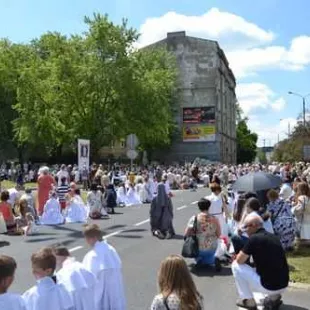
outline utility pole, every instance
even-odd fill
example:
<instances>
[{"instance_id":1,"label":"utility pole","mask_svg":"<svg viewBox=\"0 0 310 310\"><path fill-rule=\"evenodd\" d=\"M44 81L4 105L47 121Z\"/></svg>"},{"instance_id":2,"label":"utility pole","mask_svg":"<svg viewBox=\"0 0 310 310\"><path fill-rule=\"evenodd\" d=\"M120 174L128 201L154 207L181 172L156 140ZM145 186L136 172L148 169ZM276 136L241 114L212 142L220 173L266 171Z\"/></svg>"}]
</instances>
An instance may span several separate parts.
<instances>
[{"instance_id":1,"label":"utility pole","mask_svg":"<svg viewBox=\"0 0 310 310\"><path fill-rule=\"evenodd\" d=\"M306 126L306 104L305 97L303 97L303 124L305 128Z\"/></svg>"},{"instance_id":2,"label":"utility pole","mask_svg":"<svg viewBox=\"0 0 310 310\"><path fill-rule=\"evenodd\" d=\"M288 122L288 136L290 136L290 132L291 130L290 126L290 122Z\"/></svg>"},{"instance_id":3,"label":"utility pole","mask_svg":"<svg viewBox=\"0 0 310 310\"><path fill-rule=\"evenodd\" d=\"M308 94L304 96L300 94L293 92L289 91L288 94L300 97L301 99L302 97L303 109L303 126L306 127L306 99L310 94Z\"/></svg>"}]
</instances>

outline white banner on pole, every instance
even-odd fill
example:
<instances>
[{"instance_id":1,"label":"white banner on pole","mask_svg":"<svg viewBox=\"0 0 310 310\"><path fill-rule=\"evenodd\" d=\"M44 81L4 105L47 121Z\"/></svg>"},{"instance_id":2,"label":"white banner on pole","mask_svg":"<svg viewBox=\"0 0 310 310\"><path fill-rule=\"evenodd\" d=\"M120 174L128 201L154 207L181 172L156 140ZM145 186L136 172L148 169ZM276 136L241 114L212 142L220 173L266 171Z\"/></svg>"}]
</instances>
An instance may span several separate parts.
<instances>
[{"instance_id":1,"label":"white banner on pole","mask_svg":"<svg viewBox=\"0 0 310 310\"><path fill-rule=\"evenodd\" d=\"M89 170L90 162L90 140L78 139L78 166L80 171L81 171L86 167L87 170Z\"/></svg>"}]
</instances>

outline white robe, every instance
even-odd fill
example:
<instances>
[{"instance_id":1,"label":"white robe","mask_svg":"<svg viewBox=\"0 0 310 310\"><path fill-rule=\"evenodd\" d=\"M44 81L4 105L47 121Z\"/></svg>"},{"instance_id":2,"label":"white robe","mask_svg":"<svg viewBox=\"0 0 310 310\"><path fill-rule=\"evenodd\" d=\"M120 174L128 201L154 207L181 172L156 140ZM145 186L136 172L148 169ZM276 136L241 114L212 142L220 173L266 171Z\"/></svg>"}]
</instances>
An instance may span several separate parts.
<instances>
[{"instance_id":1,"label":"white robe","mask_svg":"<svg viewBox=\"0 0 310 310\"><path fill-rule=\"evenodd\" d=\"M22 297L18 295L10 293L3 293L5 294L0 294L0 309L7 310L26 310L26 305Z\"/></svg>"},{"instance_id":2,"label":"white robe","mask_svg":"<svg viewBox=\"0 0 310 310\"><path fill-rule=\"evenodd\" d=\"M137 193L134 188L130 187L127 193L127 204L130 205L137 205L141 204L141 202L139 196L138 197Z\"/></svg>"},{"instance_id":3,"label":"white robe","mask_svg":"<svg viewBox=\"0 0 310 310\"><path fill-rule=\"evenodd\" d=\"M50 198L46 203L44 207L44 211L41 217L40 218L40 223L43 225L54 225L63 224L64 222L64 218L62 214L61 213L61 208L59 202L54 198Z\"/></svg>"},{"instance_id":4,"label":"white robe","mask_svg":"<svg viewBox=\"0 0 310 310\"><path fill-rule=\"evenodd\" d=\"M127 200L126 189L122 186L118 188L117 193L117 202L118 204L122 204L127 205Z\"/></svg>"},{"instance_id":5,"label":"white robe","mask_svg":"<svg viewBox=\"0 0 310 310\"><path fill-rule=\"evenodd\" d=\"M37 285L33 287L27 291L23 294L23 298L26 304L26 309L29 310L65 310L75 310L71 296L62 284L56 284L51 277L46 277L37 281Z\"/></svg>"},{"instance_id":6,"label":"white robe","mask_svg":"<svg viewBox=\"0 0 310 310\"><path fill-rule=\"evenodd\" d=\"M66 212L66 222L71 223L84 223L87 221L88 213L87 208L84 203L80 196L75 196L72 200L70 204L68 206Z\"/></svg>"},{"instance_id":7,"label":"white robe","mask_svg":"<svg viewBox=\"0 0 310 310\"><path fill-rule=\"evenodd\" d=\"M221 195L218 195L218 196L213 193L209 196L205 197L207 199L211 202L211 205L209 209L209 214L215 216L219 221L221 229L221 236L225 236L228 237L228 232L229 234L228 227L228 226L225 220L225 218L223 212L223 199Z\"/></svg>"},{"instance_id":8,"label":"white robe","mask_svg":"<svg viewBox=\"0 0 310 310\"><path fill-rule=\"evenodd\" d=\"M95 294L96 310L126 310L126 305L122 274L122 264L119 256L114 248L105 241L101 242L97 241L92 250L85 255L83 262L84 267L95 275L98 282L96 286Z\"/></svg>"},{"instance_id":9,"label":"white robe","mask_svg":"<svg viewBox=\"0 0 310 310\"><path fill-rule=\"evenodd\" d=\"M56 273L57 283L62 284L70 294L74 304L76 310L91 310L95 309L95 292L94 294L96 283L97 283L96 278L92 273L85 269L82 263L75 261L74 257L68 257L63 263L62 268Z\"/></svg>"}]
</instances>

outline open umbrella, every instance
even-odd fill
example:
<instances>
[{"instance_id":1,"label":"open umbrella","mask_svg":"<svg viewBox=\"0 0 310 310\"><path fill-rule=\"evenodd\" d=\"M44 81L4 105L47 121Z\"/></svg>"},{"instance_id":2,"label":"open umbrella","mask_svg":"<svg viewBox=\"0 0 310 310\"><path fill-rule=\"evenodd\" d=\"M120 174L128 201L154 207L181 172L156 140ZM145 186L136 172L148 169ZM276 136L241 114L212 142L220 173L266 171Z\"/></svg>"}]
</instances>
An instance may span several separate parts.
<instances>
[{"instance_id":1,"label":"open umbrella","mask_svg":"<svg viewBox=\"0 0 310 310\"><path fill-rule=\"evenodd\" d=\"M254 192L272 189L280 187L280 186L282 182L280 178L280 177L270 174L263 172L253 172L255 173L250 173L241 177L234 183L232 187L234 191L245 192Z\"/></svg>"}]
</instances>

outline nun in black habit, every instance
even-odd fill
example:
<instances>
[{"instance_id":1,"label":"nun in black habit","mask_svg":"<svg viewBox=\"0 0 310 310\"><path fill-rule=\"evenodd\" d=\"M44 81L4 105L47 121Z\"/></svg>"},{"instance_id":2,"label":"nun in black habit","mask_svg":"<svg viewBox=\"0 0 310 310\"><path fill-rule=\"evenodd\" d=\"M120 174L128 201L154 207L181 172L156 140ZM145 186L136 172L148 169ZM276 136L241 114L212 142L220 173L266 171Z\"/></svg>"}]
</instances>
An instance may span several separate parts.
<instances>
[{"instance_id":1,"label":"nun in black habit","mask_svg":"<svg viewBox=\"0 0 310 310\"><path fill-rule=\"evenodd\" d=\"M151 203L150 214L150 218L151 230L154 236L158 237L160 239L171 239L175 234L172 222L173 220L173 209L172 202L169 196L167 195L165 185L164 183L158 183L157 196L153 199Z\"/></svg>"}]
</instances>

